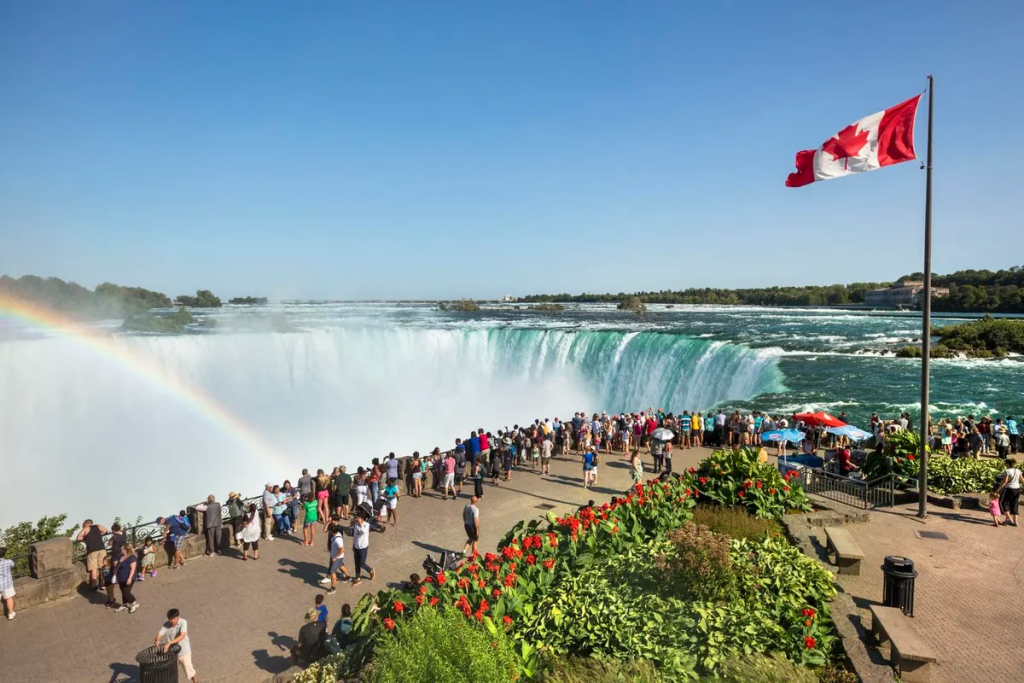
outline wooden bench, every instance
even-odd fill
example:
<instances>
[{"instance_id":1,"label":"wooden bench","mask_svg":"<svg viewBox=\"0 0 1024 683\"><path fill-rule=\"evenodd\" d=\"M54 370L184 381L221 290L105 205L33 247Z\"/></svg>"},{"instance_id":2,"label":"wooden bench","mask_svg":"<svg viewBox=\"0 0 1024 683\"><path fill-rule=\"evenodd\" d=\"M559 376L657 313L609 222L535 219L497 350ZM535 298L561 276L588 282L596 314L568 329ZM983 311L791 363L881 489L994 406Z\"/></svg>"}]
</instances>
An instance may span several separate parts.
<instances>
[{"instance_id":1,"label":"wooden bench","mask_svg":"<svg viewBox=\"0 0 1024 683\"><path fill-rule=\"evenodd\" d=\"M937 658L933 650L917 633L910 618L904 615L900 609L878 605L871 605L872 622L871 630L879 645L888 640L890 644L890 664L899 670L900 679L907 683L929 683L931 675L931 664L936 662Z\"/></svg>"},{"instance_id":2,"label":"wooden bench","mask_svg":"<svg viewBox=\"0 0 1024 683\"><path fill-rule=\"evenodd\" d=\"M827 550L831 553L835 553L836 557L835 563L839 574L858 576L860 572L860 564L864 557L863 552L847 529L836 527L827 527L825 530L827 538Z\"/></svg>"}]
</instances>

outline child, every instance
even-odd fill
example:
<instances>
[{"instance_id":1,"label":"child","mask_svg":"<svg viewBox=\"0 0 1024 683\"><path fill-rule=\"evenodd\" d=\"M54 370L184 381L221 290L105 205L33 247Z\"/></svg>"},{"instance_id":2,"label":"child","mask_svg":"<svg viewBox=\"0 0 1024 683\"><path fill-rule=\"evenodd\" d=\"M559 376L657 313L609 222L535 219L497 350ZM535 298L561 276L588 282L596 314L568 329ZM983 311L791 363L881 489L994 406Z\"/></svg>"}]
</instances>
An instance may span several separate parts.
<instances>
[{"instance_id":1,"label":"child","mask_svg":"<svg viewBox=\"0 0 1024 683\"><path fill-rule=\"evenodd\" d=\"M988 505L989 511L993 519L994 526L999 527L1000 523L1001 512L999 499L999 495L995 490L989 493L989 500Z\"/></svg>"},{"instance_id":2,"label":"child","mask_svg":"<svg viewBox=\"0 0 1024 683\"><path fill-rule=\"evenodd\" d=\"M308 493L303 504L304 512L303 537L303 545L309 546L313 546L315 533L315 525L317 521L317 502L312 493Z\"/></svg>"},{"instance_id":3,"label":"child","mask_svg":"<svg viewBox=\"0 0 1024 683\"><path fill-rule=\"evenodd\" d=\"M2 599L6 607L8 620L13 620L16 615L14 608L14 597L16 592L13 586L13 578L12 573L15 563L5 557L7 552L6 547L0 547L0 584L7 587L0 590L0 599Z\"/></svg>"},{"instance_id":4,"label":"child","mask_svg":"<svg viewBox=\"0 0 1024 683\"><path fill-rule=\"evenodd\" d=\"M113 586L115 581L113 574L114 568L111 557L109 555L104 558L101 574L102 580L104 586ZM106 607L111 609L117 607L117 601L112 597L112 589L108 593L108 599L105 604Z\"/></svg>"},{"instance_id":5,"label":"child","mask_svg":"<svg viewBox=\"0 0 1024 683\"><path fill-rule=\"evenodd\" d=\"M147 570L152 578L158 574L154 568L156 547L151 538L147 538L141 551L142 556L142 560L137 579L139 582L143 581Z\"/></svg>"},{"instance_id":6,"label":"child","mask_svg":"<svg viewBox=\"0 0 1024 683\"><path fill-rule=\"evenodd\" d=\"M317 594L315 598L315 609L317 613L317 621L323 623L326 627L328 616L328 608L323 604L324 600L324 594Z\"/></svg>"}]
</instances>

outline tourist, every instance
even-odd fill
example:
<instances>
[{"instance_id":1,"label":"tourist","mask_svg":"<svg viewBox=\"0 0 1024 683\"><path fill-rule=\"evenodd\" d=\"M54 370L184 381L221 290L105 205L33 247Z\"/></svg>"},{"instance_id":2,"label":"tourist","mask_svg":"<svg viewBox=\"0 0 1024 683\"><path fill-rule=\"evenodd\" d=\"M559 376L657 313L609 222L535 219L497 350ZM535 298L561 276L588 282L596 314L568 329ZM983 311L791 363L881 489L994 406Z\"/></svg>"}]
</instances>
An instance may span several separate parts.
<instances>
[{"instance_id":1,"label":"tourist","mask_svg":"<svg viewBox=\"0 0 1024 683\"><path fill-rule=\"evenodd\" d=\"M353 553L355 557L355 578L352 583L353 587L361 584L361 577L363 569L367 572L370 580L374 580L375 570L367 564L370 529L370 525L363 511L357 509L352 526L352 539Z\"/></svg>"},{"instance_id":2,"label":"tourist","mask_svg":"<svg viewBox=\"0 0 1024 683\"><path fill-rule=\"evenodd\" d=\"M166 518L158 518L157 522L164 525L166 529L166 534L169 538L174 548L174 553L170 569L176 569L185 565L185 560L183 556L182 549L184 543L191 528L191 524L184 510L181 510L178 515L172 515Z\"/></svg>"},{"instance_id":3,"label":"tourist","mask_svg":"<svg viewBox=\"0 0 1024 683\"><path fill-rule=\"evenodd\" d=\"M473 469L474 494L477 499L482 498L484 494L483 487L484 476L483 467L479 462Z\"/></svg>"},{"instance_id":4,"label":"tourist","mask_svg":"<svg viewBox=\"0 0 1024 683\"><path fill-rule=\"evenodd\" d=\"M554 444L553 444L550 436L546 436L541 444L540 453L541 476L550 475L550 463L554 448Z\"/></svg>"},{"instance_id":5,"label":"tourist","mask_svg":"<svg viewBox=\"0 0 1024 683\"><path fill-rule=\"evenodd\" d=\"M397 506L399 498L399 490L395 479L389 479L383 493L387 501L387 518L394 527L397 523ZM454 486L452 485L453 495L454 493ZM454 474L448 476L454 477Z\"/></svg>"},{"instance_id":6,"label":"tourist","mask_svg":"<svg viewBox=\"0 0 1024 683\"><path fill-rule=\"evenodd\" d=\"M303 503L303 510L304 514L303 525L303 545L308 546L313 546L315 537L315 525L317 521L318 505L313 493L309 493L306 497Z\"/></svg>"},{"instance_id":7,"label":"tourist","mask_svg":"<svg viewBox=\"0 0 1024 683\"><path fill-rule=\"evenodd\" d=\"M154 647L162 648L165 653L169 651L171 646L177 644L180 648L177 657L179 667L183 669L186 677L196 683L196 672L192 663L190 643L187 630L187 622L180 617L179 609L170 609L167 613L167 621L159 631L154 641Z\"/></svg>"},{"instance_id":8,"label":"tourist","mask_svg":"<svg viewBox=\"0 0 1024 683\"><path fill-rule=\"evenodd\" d=\"M1010 448L1011 443L1007 428L1004 426L1000 425L995 435L995 446L997 457L1004 460L1009 456Z\"/></svg>"},{"instance_id":9,"label":"tourist","mask_svg":"<svg viewBox=\"0 0 1024 683\"><path fill-rule=\"evenodd\" d=\"M456 498L462 494L463 483L465 476L465 472L467 465L467 461L465 448L460 439L456 439L456 445L454 453L455 461L455 480L457 493Z\"/></svg>"},{"instance_id":10,"label":"tourist","mask_svg":"<svg viewBox=\"0 0 1024 683\"><path fill-rule=\"evenodd\" d=\"M385 471L387 479L394 479L397 483L399 479L399 472L400 462L397 458L394 452L390 452L385 465Z\"/></svg>"},{"instance_id":11,"label":"tourist","mask_svg":"<svg viewBox=\"0 0 1024 683\"><path fill-rule=\"evenodd\" d=\"M290 532L298 527L299 519L299 510L301 503L299 496L298 489L292 486L289 480L285 480L280 490L285 495L286 507L286 513L288 520Z\"/></svg>"},{"instance_id":12,"label":"tourist","mask_svg":"<svg viewBox=\"0 0 1024 683\"><path fill-rule=\"evenodd\" d=\"M118 570L123 556L123 550L124 546L127 542L127 537L119 523L115 522L112 526L109 540L110 544L111 572L112 580L106 582L106 592L108 599L105 605L109 608L114 608L117 604L115 597L114 588L119 574Z\"/></svg>"},{"instance_id":13,"label":"tourist","mask_svg":"<svg viewBox=\"0 0 1024 683\"><path fill-rule=\"evenodd\" d=\"M630 474L634 485L641 483L643 475L643 464L638 447L632 451L631 458L631 465Z\"/></svg>"},{"instance_id":14,"label":"tourist","mask_svg":"<svg viewBox=\"0 0 1024 683\"><path fill-rule=\"evenodd\" d=\"M457 496L455 485L456 459L453 452L449 451L445 456L443 462L443 500L447 500L450 491L454 500ZM389 500L389 517L391 513L390 508L390 497Z\"/></svg>"},{"instance_id":15,"label":"tourist","mask_svg":"<svg viewBox=\"0 0 1024 683\"><path fill-rule=\"evenodd\" d=\"M379 458L373 458L371 462L372 465L368 473L368 483L371 500L375 500L378 496L380 488L380 481L382 474L380 466Z\"/></svg>"},{"instance_id":16,"label":"tourist","mask_svg":"<svg viewBox=\"0 0 1024 683\"><path fill-rule=\"evenodd\" d=\"M1021 487L1022 471L1017 468L1017 464L1013 457L1005 460L1005 470L1002 474L1002 482L998 489L1000 496L999 504L1004 517L1004 522L1017 528L1019 515L1019 501L1021 493Z\"/></svg>"},{"instance_id":17,"label":"tourist","mask_svg":"<svg viewBox=\"0 0 1024 683\"><path fill-rule=\"evenodd\" d=\"M477 431L479 442L479 458L485 463L490 464L491 449L490 434L485 432L482 427Z\"/></svg>"},{"instance_id":18,"label":"tourist","mask_svg":"<svg viewBox=\"0 0 1024 683\"><path fill-rule=\"evenodd\" d=\"M353 490L354 494L353 506L355 510L364 503L373 501L369 497L369 487L366 472L363 467L359 467L354 481L354 486Z\"/></svg>"},{"instance_id":19,"label":"tourist","mask_svg":"<svg viewBox=\"0 0 1024 683\"><path fill-rule=\"evenodd\" d=\"M657 474L661 472L663 466L665 442L660 439L652 438L650 442L650 452L652 456L654 464L654 473Z\"/></svg>"},{"instance_id":20,"label":"tourist","mask_svg":"<svg viewBox=\"0 0 1024 683\"><path fill-rule=\"evenodd\" d=\"M272 492L275 498L274 504L272 510L272 515L279 535L291 535L291 522L287 514L287 496L278 486L274 486Z\"/></svg>"},{"instance_id":21,"label":"tourist","mask_svg":"<svg viewBox=\"0 0 1024 683\"><path fill-rule=\"evenodd\" d=\"M273 534L274 528L273 508L277 503L277 499L273 491L274 487L273 483L267 483L262 498L263 505L262 516L263 538L268 541L274 540Z\"/></svg>"},{"instance_id":22,"label":"tourist","mask_svg":"<svg viewBox=\"0 0 1024 683\"><path fill-rule=\"evenodd\" d=\"M479 510L477 505L479 501L478 497L473 496L469 504L466 505L463 511L463 519L467 537L467 541L464 550L464 555L469 556L477 555L478 549L478 544L480 531Z\"/></svg>"},{"instance_id":23,"label":"tourist","mask_svg":"<svg viewBox=\"0 0 1024 683\"><path fill-rule=\"evenodd\" d=\"M1019 448L1018 444L1019 438L1019 429L1017 421L1012 416L1008 416L1005 421L1005 425L1007 429L1010 441L1010 449L1012 453L1016 454Z\"/></svg>"},{"instance_id":24,"label":"tourist","mask_svg":"<svg viewBox=\"0 0 1024 683\"><path fill-rule=\"evenodd\" d=\"M336 593L337 575L339 572L344 576L345 580L351 580L347 571L344 565L344 536L340 526L336 524L332 524L329 528L328 534L330 539L330 556L328 572L328 578L330 587L326 593L330 594Z\"/></svg>"},{"instance_id":25,"label":"tourist","mask_svg":"<svg viewBox=\"0 0 1024 683\"><path fill-rule=\"evenodd\" d=\"M144 541L141 551L142 557L137 580L141 582L145 580L145 576L148 571L151 578L156 577L157 573L155 566L155 556L157 548L152 538L148 536Z\"/></svg>"},{"instance_id":26,"label":"tourist","mask_svg":"<svg viewBox=\"0 0 1024 683\"><path fill-rule=\"evenodd\" d=\"M422 463L418 451L413 454L411 464L413 483L413 491L412 496L418 498L422 496Z\"/></svg>"},{"instance_id":27,"label":"tourist","mask_svg":"<svg viewBox=\"0 0 1024 683\"><path fill-rule=\"evenodd\" d=\"M108 533L107 529L100 525L94 524L92 519L86 519L74 541L85 544L86 554L86 567L89 574L89 585L94 590L98 590L103 586L100 582L100 571L103 565L103 561L106 556L106 548L104 540L104 536Z\"/></svg>"},{"instance_id":28,"label":"tourist","mask_svg":"<svg viewBox=\"0 0 1024 683\"><path fill-rule=\"evenodd\" d=\"M139 606L132 592L132 586L135 580L138 564L138 560L134 552L134 546L130 543L125 543L121 548L121 553L115 574L116 580L120 590L122 601L120 606L114 611L121 612L126 610L130 613L134 613Z\"/></svg>"},{"instance_id":29,"label":"tourist","mask_svg":"<svg viewBox=\"0 0 1024 683\"><path fill-rule=\"evenodd\" d=\"M334 476L333 484L335 491L335 512L344 519L349 519L349 512L350 494L352 483L352 477L348 474L345 466L338 467L338 474Z\"/></svg>"},{"instance_id":30,"label":"tourist","mask_svg":"<svg viewBox=\"0 0 1024 683\"><path fill-rule=\"evenodd\" d=\"M996 528L1000 526L1001 509L1000 506L1000 495L997 490L994 490L989 493L988 502L988 509L993 520L993 524Z\"/></svg>"},{"instance_id":31,"label":"tourist","mask_svg":"<svg viewBox=\"0 0 1024 683\"><path fill-rule=\"evenodd\" d=\"M598 476L598 468L600 461L599 448L595 445L592 449L593 455L592 466L590 472L590 487L592 488L597 484Z\"/></svg>"},{"instance_id":32,"label":"tourist","mask_svg":"<svg viewBox=\"0 0 1024 683\"><path fill-rule=\"evenodd\" d=\"M297 481L297 487L299 491L300 500L305 501L308 495L316 492L314 491L315 485L312 478L309 474L308 469L304 468L302 471L302 475Z\"/></svg>"},{"instance_id":33,"label":"tourist","mask_svg":"<svg viewBox=\"0 0 1024 683\"><path fill-rule=\"evenodd\" d=\"M497 449L492 449L488 448L488 459L483 462L489 462L489 468L493 486L499 486L499 479L501 472L501 458ZM490 434L485 434L486 437L490 437Z\"/></svg>"},{"instance_id":34,"label":"tourist","mask_svg":"<svg viewBox=\"0 0 1024 683\"><path fill-rule=\"evenodd\" d=\"M514 468L514 454L512 442L510 438L502 436L502 432L498 431L498 436L500 440L500 450L502 461L502 468L504 472L504 481L510 481L513 468Z\"/></svg>"},{"instance_id":35,"label":"tourist","mask_svg":"<svg viewBox=\"0 0 1024 683\"><path fill-rule=\"evenodd\" d=\"M665 473L671 474L672 470L672 453L673 447L671 441L665 443L664 452ZM596 463L595 465L594 478L596 482Z\"/></svg>"},{"instance_id":36,"label":"tourist","mask_svg":"<svg viewBox=\"0 0 1024 683\"><path fill-rule=\"evenodd\" d=\"M726 446L726 417L722 409L719 409L714 417L715 433L714 438L715 442L715 446L720 448Z\"/></svg>"},{"instance_id":37,"label":"tourist","mask_svg":"<svg viewBox=\"0 0 1024 683\"><path fill-rule=\"evenodd\" d=\"M213 494L210 494L206 503L201 503L195 507L196 510L204 513L204 521L203 526L206 543L206 550L205 555L210 556L221 551L222 515L222 507Z\"/></svg>"},{"instance_id":38,"label":"tourist","mask_svg":"<svg viewBox=\"0 0 1024 683\"><path fill-rule=\"evenodd\" d=\"M587 449L582 458L583 464L583 484L584 488L589 488L591 479L591 473L594 467L595 453L592 447Z\"/></svg>"},{"instance_id":39,"label":"tourist","mask_svg":"<svg viewBox=\"0 0 1024 683\"><path fill-rule=\"evenodd\" d=\"M851 472L860 470L857 466L852 463L851 458L851 453L848 446L844 446L837 451L837 458L839 469L839 474L844 477L850 477Z\"/></svg>"},{"instance_id":40,"label":"tourist","mask_svg":"<svg viewBox=\"0 0 1024 683\"><path fill-rule=\"evenodd\" d=\"M979 428L976 426L971 429L969 440L971 457L976 460L980 459L979 455L982 451L984 447L984 443Z\"/></svg>"},{"instance_id":41,"label":"tourist","mask_svg":"<svg viewBox=\"0 0 1024 683\"><path fill-rule=\"evenodd\" d=\"M16 594L13 581L13 574L14 562L6 557L7 547L0 547L0 597L3 601L5 606L8 620L13 620L16 615L14 608L14 597Z\"/></svg>"},{"instance_id":42,"label":"tourist","mask_svg":"<svg viewBox=\"0 0 1024 683\"><path fill-rule=\"evenodd\" d=\"M325 625L325 629L328 622L328 608L323 604L324 600L324 594L317 594L315 597L315 603L314 608L317 612L317 621Z\"/></svg>"},{"instance_id":43,"label":"tourist","mask_svg":"<svg viewBox=\"0 0 1024 683\"><path fill-rule=\"evenodd\" d=\"M226 507L231 527L231 540L233 547L238 547L237 534L241 530L245 517L245 507L239 494L235 492L230 492Z\"/></svg>"},{"instance_id":44,"label":"tourist","mask_svg":"<svg viewBox=\"0 0 1024 683\"><path fill-rule=\"evenodd\" d=\"M243 560L248 560L248 552L251 546L253 550L253 560L259 560L258 542L260 538L260 525L259 512L255 503L250 503L247 513L244 519L242 527L236 538L242 542L243 552Z\"/></svg>"},{"instance_id":45,"label":"tourist","mask_svg":"<svg viewBox=\"0 0 1024 683\"><path fill-rule=\"evenodd\" d=\"M982 440L981 453L984 454L990 454L991 452L992 432L992 420L986 416L979 421L978 430Z\"/></svg>"},{"instance_id":46,"label":"tourist","mask_svg":"<svg viewBox=\"0 0 1024 683\"><path fill-rule=\"evenodd\" d=\"M313 482L314 491L316 502L316 519L323 521L328 519L330 515L329 508L329 501L331 478L325 474L324 469L318 469L317 474Z\"/></svg>"},{"instance_id":47,"label":"tourist","mask_svg":"<svg viewBox=\"0 0 1024 683\"><path fill-rule=\"evenodd\" d=\"M296 645L291 648L292 663L302 667L307 667L325 656L326 626L319 619L318 611L312 607L306 614L304 625L300 628Z\"/></svg>"},{"instance_id":48,"label":"tourist","mask_svg":"<svg viewBox=\"0 0 1024 683\"><path fill-rule=\"evenodd\" d=\"M352 614L350 605L348 603L341 605L341 616L337 621L334 626L331 633L332 637L337 641L341 649L344 649L347 644L349 634L352 628Z\"/></svg>"},{"instance_id":49,"label":"tourist","mask_svg":"<svg viewBox=\"0 0 1024 683\"><path fill-rule=\"evenodd\" d=\"M435 447L432 451L429 457L431 476L431 489L437 491L441 491L444 476L443 469L443 459L441 455L439 447Z\"/></svg>"}]
</instances>

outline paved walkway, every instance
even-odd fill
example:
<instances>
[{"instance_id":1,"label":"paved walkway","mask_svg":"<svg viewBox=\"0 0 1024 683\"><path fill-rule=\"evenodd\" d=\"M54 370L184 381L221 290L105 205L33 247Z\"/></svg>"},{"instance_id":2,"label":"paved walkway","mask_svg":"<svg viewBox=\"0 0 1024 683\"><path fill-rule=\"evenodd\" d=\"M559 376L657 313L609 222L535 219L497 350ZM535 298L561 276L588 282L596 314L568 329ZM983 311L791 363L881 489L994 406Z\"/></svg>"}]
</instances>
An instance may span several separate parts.
<instances>
[{"instance_id":1,"label":"paved walkway","mask_svg":"<svg viewBox=\"0 0 1024 683\"><path fill-rule=\"evenodd\" d=\"M1024 528L992 527L987 511L931 508L928 519L916 518L917 504L873 511L867 523L846 525L864 552L860 577L838 576L837 581L861 609L862 626L870 630L869 603L881 603L883 586L882 563L886 555L902 555L912 559L919 574L915 586L914 627L938 654L940 660L933 681L940 683L1024 680L1024 661L1021 657L1019 643L1024 623ZM931 538L926 532L939 532L948 538ZM816 535L824 547L824 530Z\"/></svg>"},{"instance_id":2,"label":"paved walkway","mask_svg":"<svg viewBox=\"0 0 1024 683\"><path fill-rule=\"evenodd\" d=\"M141 608L132 615L103 609L101 594L89 593L21 611L14 621L0 620L0 679L27 683L95 683L138 678L134 655L151 644L168 608L177 607L188 622L198 679L204 683L219 681L261 681L288 668L288 652L319 587L327 559L324 537L319 533L312 549L288 538L262 543L260 561L242 562L239 554L190 560L182 570L161 569L157 578L140 583L135 592ZM332 624L345 602L354 605L363 594L406 579L413 572L422 573L422 560L443 548L461 550L465 541L461 515L466 499L443 501L432 494L421 499L403 498L398 506L399 526L372 536L368 561L377 571L376 579L354 588L346 584L326 600ZM491 549L517 520L543 515L540 505L554 505L557 512L584 504L591 498L600 503L625 490L630 483L626 464L619 454L603 459L597 488L592 493L581 488L581 469L577 459L555 459L550 479L529 470L516 470L511 482L485 486L485 495L480 505L482 530L481 547ZM703 448L676 452L675 467L681 469L693 465L708 454Z\"/></svg>"}]
</instances>

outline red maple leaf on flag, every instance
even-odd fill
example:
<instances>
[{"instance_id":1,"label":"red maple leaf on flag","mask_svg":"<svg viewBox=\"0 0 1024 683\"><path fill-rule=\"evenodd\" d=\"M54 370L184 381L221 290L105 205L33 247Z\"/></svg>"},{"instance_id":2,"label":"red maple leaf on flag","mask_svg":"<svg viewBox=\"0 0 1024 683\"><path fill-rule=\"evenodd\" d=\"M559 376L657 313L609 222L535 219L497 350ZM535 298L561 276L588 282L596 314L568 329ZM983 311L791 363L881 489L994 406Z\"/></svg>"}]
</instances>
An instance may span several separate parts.
<instances>
[{"instance_id":1,"label":"red maple leaf on flag","mask_svg":"<svg viewBox=\"0 0 1024 683\"><path fill-rule=\"evenodd\" d=\"M868 131L858 131L856 122L841 130L837 135L829 139L822 145L821 150L832 155L836 161L844 159L844 168L848 168L848 159L857 156L860 151L868 142Z\"/></svg>"}]
</instances>

